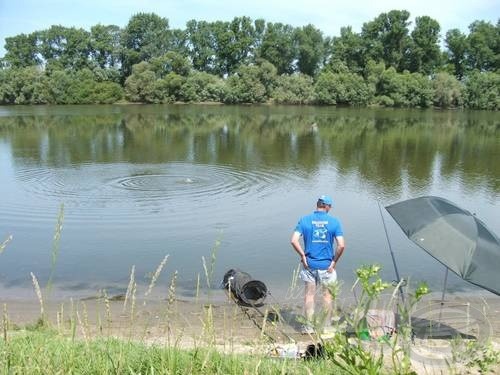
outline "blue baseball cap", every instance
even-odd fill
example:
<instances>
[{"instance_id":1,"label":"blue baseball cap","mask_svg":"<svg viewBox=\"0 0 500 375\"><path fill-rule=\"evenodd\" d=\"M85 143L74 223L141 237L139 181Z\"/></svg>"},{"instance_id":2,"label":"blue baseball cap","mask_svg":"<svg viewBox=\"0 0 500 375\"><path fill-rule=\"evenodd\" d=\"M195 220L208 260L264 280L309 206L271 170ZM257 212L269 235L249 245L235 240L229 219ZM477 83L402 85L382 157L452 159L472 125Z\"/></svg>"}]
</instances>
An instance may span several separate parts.
<instances>
[{"instance_id":1,"label":"blue baseball cap","mask_svg":"<svg viewBox=\"0 0 500 375\"><path fill-rule=\"evenodd\" d=\"M326 195L321 195L318 199L318 201L322 202L324 204L332 206L333 202L332 198L330 196Z\"/></svg>"}]
</instances>

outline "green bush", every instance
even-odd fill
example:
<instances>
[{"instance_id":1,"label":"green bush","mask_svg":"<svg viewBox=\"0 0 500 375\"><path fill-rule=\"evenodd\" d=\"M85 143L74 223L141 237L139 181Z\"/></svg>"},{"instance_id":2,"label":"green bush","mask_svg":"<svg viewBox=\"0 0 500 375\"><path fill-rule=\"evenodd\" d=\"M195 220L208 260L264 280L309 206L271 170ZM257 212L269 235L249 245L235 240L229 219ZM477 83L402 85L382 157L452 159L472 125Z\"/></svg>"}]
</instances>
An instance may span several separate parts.
<instances>
[{"instance_id":1,"label":"green bush","mask_svg":"<svg viewBox=\"0 0 500 375\"><path fill-rule=\"evenodd\" d=\"M47 78L42 70L35 66L30 67L6 69L7 70L0 70L0 104L42 104L49 103L50 99L47 82Z\"/></svg>"},{"instance_id":2,"label":"green bush","mask_svg":"<svg viewBox=\"0 0 500 375\"><path fill-rule=\"evenodd\" d=\"M332 105L337 104L364 105L370 102L373 95L373 90L371 85L367 84L361 76L354 73L344 72L346 73L334 73L327 71L320 74L314 88L317 103L322 104L327 104Z\"/></svg>"},{"instance_id":3,"label":"green bush","mask_svg":"<svg viewBox=\"0 0 500 375\"><path fill-rule=\"evenodd\" d=\"M304 74L285 75L278 76L276 83L276 85L271 95L272 99L277 103L288 104L310 104L314 99L313 78Z\"/></svg>"},{"instance_id":4,"label":"green bush","mask_svg":"<svg viewBox=\"0 0 500 375\"><path fill-rule=\"evenodd\" d=\"M225 98L225 102L230 103L262 103L267 101L274 86L276 78L276 70L273 65L267 62L262 62L260 65L241 66L236 73L230 76L227 80L227 90Z\"/></svg>"},{"instance_id":5,"label":"green bush","mask_svg":"<svg viewBox=\"0 0 500 375\"><path fill-rule=\"evenodd\" d=\"M469 108L487 110L500 110L500 74L491 72L481 72L475 71L468 76L465 81L465 91L466 103Z\"/></svg>"},{"instance_id":6,"label":"green bush","mask_svg":"<svg viewBox=\"0 0 500 375\"><path fill-rule=\"evenodd\" d=\"M99 82L95 83L94 87L93 98L93 103L104 104L111 104L117 102L123 98L123 90L121 86L117 83L107 81L109 82Z\"/></svg>"},{"instance_id":7,"label":"green bush","mask_svg":"<svg viewBox=\"0 0 500 375\"><path fill-rule=\"evenodd\" d=\"M434 105L443 108L461 107L463 104L463 88L459 81L452 75L446 72L442 72L437 74L432 81L434 93L433 101Z\"/></svg>"},{"instance_id":8,"label":"green bush","mask_svg":"<svg viewBox=\"0 0 500 375\"><path fill-rule=\"evenodd\" d=\"M154 89L154 85L156 81L156 76L154 72L149 69L149 64L143 62L133 66L132 74L126 79L124 88L125 92L125 98L132 102L142 102L151 103L155 102Z\"/></svg>"},{"instance_id":9,"label":"green bush","mask_svg":"<svg viewBox=\"0 0 500 375\"><path fill-rule=\"evenodd\" d=\"M181 87L179 93L180 99L187 102L215 102L222 101L224 94L224 82L219 77L203 72L194 72L189 75Z\"/></svg>"},{"instance_id":10,"label":"green bush","mask_svg":"<svg viewBox=\"0 0 500 375\"><path fill-rule=\"evenodd\" d=\"M392 66L383 72L377 85L377 94L379 97L383 96L391 99L391 101L378 99L377 102L384 102L388 104L392 101L394 107L418 107L425 108L431 106L433 98L433 90L430 82L428 78L419 73L410 73L407 71L398 74Z\"/></svg>"}]
</instances>

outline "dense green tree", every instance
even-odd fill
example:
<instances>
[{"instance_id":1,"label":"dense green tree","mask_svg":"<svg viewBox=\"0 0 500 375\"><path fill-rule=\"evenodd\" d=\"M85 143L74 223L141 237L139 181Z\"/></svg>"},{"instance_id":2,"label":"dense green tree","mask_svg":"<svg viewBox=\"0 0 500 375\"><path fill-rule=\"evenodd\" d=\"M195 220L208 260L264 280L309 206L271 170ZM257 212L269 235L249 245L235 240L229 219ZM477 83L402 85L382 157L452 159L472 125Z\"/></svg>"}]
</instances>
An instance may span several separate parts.
<instances>
[{"instance_id":1,"label":"dense green tree","mask_svg":"<svg viewBox=\"0 0 500 375\"><path fill-rule=\"evenodd\" d=\"M475 71L469 74L465 82L465 93L466 103L469 108L489 110L500 110L500 74L491 72L483 72Z\"/></svg>"},{"instance_id":2,"label":"dense green tree","mask_svg":"<svg viewBox=\"0 0 500 375\"><path fill-rule=\"evenodd\" d=\"M409 34L409 13L404 10L391 10L364 24L360 33L354 33L350 27L342 27L338 38L323 37L321 31L311 25L296 28L282 23L267 23L262 18L254 21L247 17L236 17L231 21L189 21L184 29L169 30L168 20L152 13L140 13L132 16L123 31L116 25L94 25L89 32L82 29L57 25L28 35L22 34L6 38L6 54L0 61L0 104L79 103L113 103L124 96L130 101L154 103L179 101L224 101L230 103L257 103L272 100L278 103L309 103L313 99L322 104L366 104L372 101L389 106L426 107L432 104L442 107L467 107L481 109L498 109L498 75L500 71L500 21L496 25L483 21L475 21L470 26L468 35L454 28L446 33L444 53L439 50L439 23L428 16L416 17L414 30Z\"/></svg>"},{"instance_id":3,"label":"dense green tree","mask_svg":"<svg viewBox=\"0 0 500 375\"><path fill-rule=\"evenodd\" d=\"M138 13L131 17L123 31L121 39L122 55L122 66L123 76L126 77L131 73L133 65L143 61L148 61L152 58L161 56L168 51L170 43L170 33L168 20L153 13Z\"/></svg>"},{"instance_id":4,"label":"dense green tree","mask_svg":"<svg viewBox=\"0 0 500 375\"><path fill-rule=\"evenodd\" d=\"M459 107L463 105L463 88L459 81L452 75L445 72L441 72L436 75L433 80L433 87L434 93L433 102L435 106L443 108L448 108Z\"/></svg>"},{"instance_id":5,"label":"dense green tree","mask_svg":"<svg viewBox=\"0 0 500 375\"><path fill-rule=\"evenodd\" d=\"M468 64L469 68L481 71L495 71L500 70L500 21L495 26L488 22L482 21L474 21L469 27L470 32L467 38L468 40Z\"/></svg>"},{"instance_id":6,"label":"dense green tree","mask_svg":"<svg viewBox=\"0 0 500 375\"><path fill-rule=\"evenodd\" d=\"M320 67L321 62L324 60L324 53L325 55L323 35L321 31L310 24L295 30L295 40L297 47L297 63L298 71L311 76L315 76Z\"/></svg>"},{"instance_id":7,"label":"dense green tree","mask_svg":"<svg viewBox=\"0 0 500 375\"><path fill-rule=\"evenodd\" d=\"M407 68L412 72L419 72L428 75L432 74L441 64L441 52L439 46L439 37L440 27L437 21L427 16L416 17L415 27L411 34L411 41L409 45Z\"/></svg>"},{"instance_id":8,"label":"dense green tree","mask_svg":"<svg viewBox=\"0 0 500 375\"><path fill-rule=\"evenodd\" d=\"M192 64L195 70L211 73L215 72L215 48L210 23L204 21L189 20L186 25L186 30L187 46Z\"/></svg>"},{"instance_id":9,"label":"dense green tree","mask_svg":"<svg viewBox=\"0 0 500 375\"><path fill-rule=\"evenodd\" d=\"M384 61L387 67L391 66L400 72L404 66L404 58L407 53L410 41L408 25L411 23L408 20L410 15L408 11L404 10L393 10L389 12L381 14L372 21L363 24L361 35L364 41L366 52L366 58L376 61Z\"/></svg>"},{"instance_id":10,"label":"dense green tree","mask_svg":"<svg viewBox=\"0 0 500 375\"><path fill-rule=\"evenodd\" d=\"M467 70L467 65L466 58L467 54L468 46L467 36L457 29L450 29L446 34L445 40L445 44L447 48L446 54L447 58L447 62L452 68L451 70L458 79L462 79L465 74Z\"/></svg>"},{"instance_id":11,"label":"dense green tree","mask_svg":"<svg viewBox=\"0 0 500 375\"><path fill-rule=\"evenodd\" d=\"M63 69L71 69L76 70L88 67L89 63L89 57L91 48L90 43L90 33L82 29L78 29L73 27L69 28L57 25L38 33L40 43L39 50L44 60L57 66Z\"/></svg>"},{"instance_id":12,"label":"dense green tree","mask_svg":"<svg viewBox=\"0 0 500 375\"><path fill-rule=\"evenodd\" d=\"M341 28L339 37L333 37L331 41L329 61L330 65L336 65L341 62L353 72L358 74L362 72L365 66L365 43L359 34L353 32L351 26Z\"/></svg>"},{"instance_id":13,"label":"dense green tree","mask_svg":"<svg viewBox=\"0 0 500 375\"><path fill-rule=\"evenodd\" d=\"M6 51L4 58L8 65L15 68L20 67L34 66L40 64L41 60L38 54L37 42L38 40L37 33L32 33L30 34L21 34L11 37L6 38L4 47Z\"/></svg>"},{"instance_id":14,"label":"dense green tree","mask_svg":"<svg viewBox=\"0 0 500 375\"><path fill-rule=\"evenodd\" d=\"M236 17L230 22L226 22L218 21L211 24L211 28L213 33L214 48L215 54L215 72L221 76L225 76L234 72L240 64L247 64L250 60L252 55L254 42L255 32L251 19L247 17Z\"/></svg>"},{"instance_id":15,"label":"dense green tree","mask_svg":"<svg viewBox=\"0 0 500 375\"><path fill-rule=\"evenodd\" d=\"M169 50L179 53L183 56L188 57L189 53L188 46L188 38L187 31L182 29L170 29Z\"/></svg>"},{"instance_id":16,"label":"dense green tree","mask_svg":"<svg viewBox=\"0 0 500 375\"><path fill-rule=\"evenodd\" d=\"M265 59L275 66L279 75L284 74L291 74L296 70L294 65L297 58L297 52L296 45L294 42L294 27L280 23L267 23L261 46L256 52L257 57Z\"/></svg>"},{"instance_id":17,"label":"dense green tree","mask_svg":"<svg viewBox=\"0 0 500 375\"><path fill-rule=\"evenodd\" d=\"M300 73L289 75L282 75L277 77L276 84L272 93L271 96L274 102L284 104L308 104L313 102L314 98L313 80L310 76Z\"/></svg>"},{"instance_id":18,"label":"dense green tree","mask_svg":"<svg viewBox=\"0 0 500 375\"><path fill-rule=\"evenodd\" d=\"M264 19L258 19L254 21L254 42L253 48L254 52L254 58L256 53L255 51L259 50L262 44L266 27L266 23Z\"/></svg>"},{"instance_id":19,"label":"dense green tree","mask_svg":"<svg viewBox=\"0 0 500 375\"><path fill-rule=\"evenodd\" d=\"M115 68L120 64L120 37L121 31L119 27L115 25L105 25L99 24L91 27L90 36L90 54L91 58L100 68L104 68L108 67Z\"/></svg>"},{"instance_id":20,"label":"dense green tree","mask_svg":"<svg viewBox=\"0 0 500 375\"><path fill-rule=\"evenodd\" d=\"M190 61L184 56L174 51L170 51L165 54L157 58L153 58L150 62L151 69L155 72L158 78L163 78L167 74L172 72L182 76L187 76L190 72L192 68Z\"/></svg>"}]
</instances>

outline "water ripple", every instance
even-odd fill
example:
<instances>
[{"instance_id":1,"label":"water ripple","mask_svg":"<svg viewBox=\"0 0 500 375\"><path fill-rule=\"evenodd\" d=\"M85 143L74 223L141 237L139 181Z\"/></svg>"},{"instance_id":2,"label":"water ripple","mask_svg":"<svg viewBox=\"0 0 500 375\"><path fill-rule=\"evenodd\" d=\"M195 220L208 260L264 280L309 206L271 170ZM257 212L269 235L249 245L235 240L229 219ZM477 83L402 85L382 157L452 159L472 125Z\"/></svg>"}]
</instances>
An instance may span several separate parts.
<instances>
[{"instance_id":1,"label":"water ripple","mask_svg":"<svg viewBox=\"0 0 500 375\"><path fill-rule=\"evenodd\" d=\"M105 207L114 209L115 213L124 211L136 216L142 211L160 210L173 201L182 203L190 202L206 206L213 205L222 200L243 198L247 201L266 198L274 193L279 186L285 189L302 177L296 173L271 169L246 170L232 166L190 163L186 162L174 162L160 165L137 165L121 163L104 165L94 164L81 164L75 167L55 168L42 167L35 165L27 165L16 171L16 179L24 191L34 198L56 206L63 201L68 207L77 207L92 211L97 211ZM19 203L21 207L10 207L19 214L23 211L23 203Z\"/></svg>"}]
</instances>

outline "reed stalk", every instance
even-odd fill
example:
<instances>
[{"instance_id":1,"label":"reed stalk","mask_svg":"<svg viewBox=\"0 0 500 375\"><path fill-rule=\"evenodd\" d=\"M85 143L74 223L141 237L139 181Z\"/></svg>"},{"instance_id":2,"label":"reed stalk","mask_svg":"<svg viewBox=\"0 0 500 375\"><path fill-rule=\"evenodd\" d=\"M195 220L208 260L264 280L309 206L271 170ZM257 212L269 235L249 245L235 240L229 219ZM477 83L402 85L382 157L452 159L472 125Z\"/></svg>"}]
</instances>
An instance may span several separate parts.
<instances>
[{"instance_id":1,"label":"reed stalk","mask_svg":"<svg viewBox=\"0 0 500 375\"><path fill-rule=\"evenodd\" d=\"M71 337L73 342L75 341L76 333L76 325L77 327L75 316L75 307L74 302L72 298L70 298L71 311L70 320Z\"/></svg>"},{"instance_id":2,"label":"reed stalk","mask_svg":"<svg viewBox=\"0 0 500 375\"><path fill-rule=\"evenodd\" d=\"M2 328L3 326L3 338L5 343L7 343L8 339L8 333L7 335L8 329L8 320L7 305L5 302L3 305Z\"/></svg>"},{"instance_id":3,"label":"reed stalk","mask_svg":"<svg viewBox=\"0 0 500 375\"><path fill-rule=\"evenodd\" d=\"M131 298L131 308L130 313L131 333L135 317L136 299L137 284L134 282L132 289Z\"/></svg>"},{"instance_id":4,"label":"reed stalk","mask_svg":"<svg viewBox=\"0 0 500 375\"><path fill-rule=\"evenodd\" d=\"M123 313L125 313L128 300L129 300L132 290L133 286L135 282L135 265L133 265L131 269L130 275L129 282L125 296L123 307Z\"/></svg>"},{"instance_id":5,"label":"reed stalk","mask_svg":"<svg viewBox=\"0 0 500 375\"><path fill-rule=\"evenodd\" d=\"M39 301L40 307L40 313L41 317L40 318L42 323L45 324L45 320L44 303L42 293L37 279L35 275L31 272L32 281L35 291L36 294Z\"/></svg>"},{"instance_id":6,"label":"reed stalk","mask_svg":"<svg viewBox=\"0 0 500 375\"><path fill-rule=\"evenodd\" d=\"M207 266L206 261L204 256L202 256L202 264L204 269L206 280L207 287L210 289L210 279L209 272Z\"/></svg>"},{"instance_id":7,"label":"reed stalk","mask_svg":"<svg viewBox=\"0 0 500 375\"><path fill-rule=\"evenodd\" d=\"M176 282L178 273L176 269L173 275L170 284L168 292L167 302L167 306L165 316L167 327L167 341L170 345L170 338L172 330L171 320L174 305L176 301Z\"/></svg>"},{"instance_id":8,"label":"reed stalk","mask_svg":"<svg viewBox=\"0 0 500 375\"><path fill-rule=\"evenodd\" d=\"M2 244L0 244L0 255L4 251L7 245L11 240L12 242L13 236L11 235L10 234Z\"/></svg>"},{"instance_id":9,"label":"reed stalk","mask_svg":"<svg viewBox=\"0 0 500 375\"><path fill-rule=\"evenodd\" d=\"M200 275L198 272L197 277L196 288L195 297L195 301L197 304L199 300L200 284Z\"/></svg>"},{"instance_id":10,"label":"reed stalk","mask_svg":"<svg viewBox=\"0 0 500 375\"><path fill-rule=\"evenodd\" d=\"M205 340L205 341L209 346L213 346L215 343L215 335L213 315L213 306L210 304L208 304L205 309L205 315L203 321L202 319L203 331L203 336Z\"/></svg>"},{"instance_id":11,"label":"reed stalk","mask_svg":"<svg viewBox=\"0 0 500 375\"><path fill-rule=\"evenodd\" d=\"M86 330L83 323L78 310L76 312L76 316L83 336L86 343L88 343L89 338L86 332Z\"/></svg>"},{"instance_id":12,"label":"reed stalk","mask_svg":"<svg viewBox=\"0 0 500 375\"><path fill-rule=\"evenodd\" d=\"M58 333L62 334L63 333L62 326L63 322L62 324L61 312L59 311L57 311L56 316L56 324Z\"/></svg>"},{"instance_id":13,"label":"reed stalk","mask_svg":"<svg viewBox=\"0 0 500 375\"><path fill-rule=\"evenodd\" d=\"M157 280L160 275L163 268L169 256L170 255L166 255L158 266L155 272L152 277L151 281L146 292L145 293L144 297L147 297L151 292L155 285Z\"/></svg>"},{"instance_id":14,"label":"reed stalk","mask_svg":"<svg viewBox=\"0 0 500 375\"><path fill-rule=\"evenodd\" d=\"M64 310L64 303L61 303L60 314L60 318L62 331L64 334L64 315L65 317Z\"/></svg>"},{"instance_id":15,"label":"reed stalk","mask_svg":"<svg viewBox=\"0 0 500 375\"><path fill-rule=\"evenodd\" d=\"M51 268L49 278L47 282L46 288L49 293L52 288L52 282L54 274L58 256L60 247L60 242L61 234L63 226L64 214L64 203L62 203L60 207L57 222L55 228L53 239L51 255Z\"/></svg>"},{"instance_id":16,"label":"reed stalk","mask_svg":"<svg viewBox=\"0 0 500 375\"><path fill-rule=\"evenodd\" d=\"M98 310L97 315L97 328L100 336L101 335L103 334L103 326L101 317L101 313L100 310Z\"/></svg>"},{"instance_id":17,"label":"reed stalk","mask_svg":"<svg viewBox=\"0 0 500 375\"><path fill-rule=\"evenodd\" d=\"M103 294L104 299L105 311L106 318L107 330L108 335L109 335L111 327L112 322L112 318L111 313L110 303L106 290L104 289L102 294Z\"/></svg>"},{"instance_id":18,"label":"reed stalk","mask_svg":"<svg viewBox=\"0 0 500 375\"><path fill-rule=\"evenodd\" d=\"M88 317L88 313L87 306L85 302L82 302L83 316L83 326L85 330L87 333L87 337L90 337L90 327Z\"/></svg>"},{"instance_id":19,"label":"reed stalk","mask_svg":"<svg viewBox=\"0 0 500 375\"><path fill-rule=\"evenodd\" d=\"M295 295L295 291L296 291L301 267L300 262L297 267L292 273L292 278L289 289L288 290L286 296L287 299L291 298Z\"/></svg>"},{"instance_id":20,"label":"reed stalk","mask_svg":"<svg viewBox=\"0 0 500 375\"><path fill-rule=\"evenodd\" d=\"M175 304L176 300L176 282L178 275L178 271L176 270L173 275L171 281L169 288L168 294L167 307L169 312L172 312L171 307Z\"/></svg>"},{"instance_id":21,"label":"reed stalk","mask_svg":"<svg viewBox=\"0 0 500 375\"><path fill-rule=\"evenodd\" d=\"M208 267L204 256L202 256L202 261L206 279L206 283L209 290L209 292L212 286L212 280L215 268L215 266L217 255L218 248L219 248L221 243L220 236L223 234L221 233L218 238L217 238L213 247L212 246L210 261L210 266Z\"/></svg>"}]
</instances>

